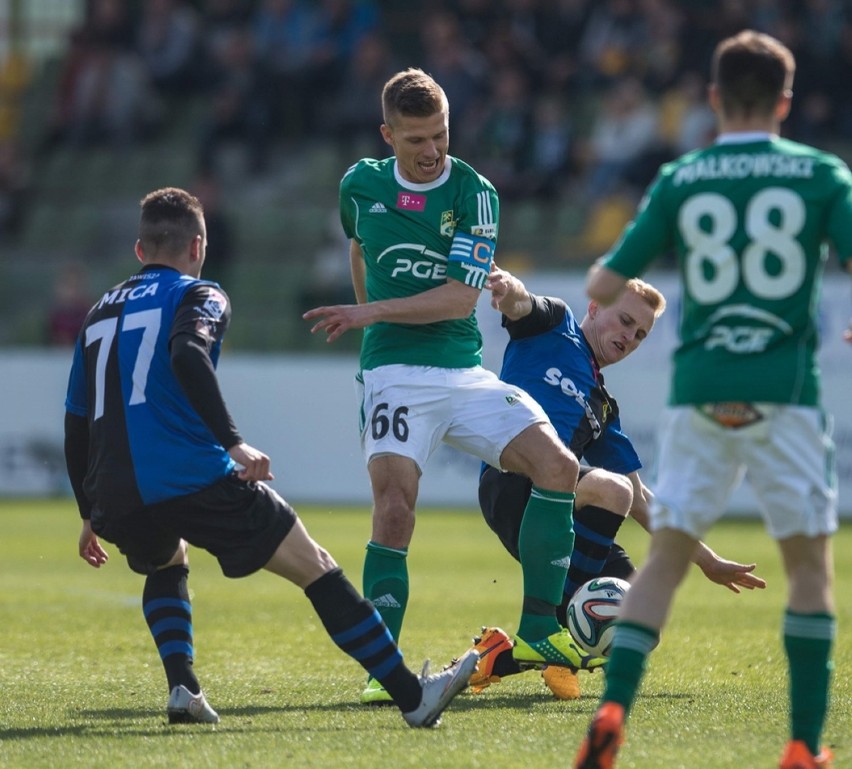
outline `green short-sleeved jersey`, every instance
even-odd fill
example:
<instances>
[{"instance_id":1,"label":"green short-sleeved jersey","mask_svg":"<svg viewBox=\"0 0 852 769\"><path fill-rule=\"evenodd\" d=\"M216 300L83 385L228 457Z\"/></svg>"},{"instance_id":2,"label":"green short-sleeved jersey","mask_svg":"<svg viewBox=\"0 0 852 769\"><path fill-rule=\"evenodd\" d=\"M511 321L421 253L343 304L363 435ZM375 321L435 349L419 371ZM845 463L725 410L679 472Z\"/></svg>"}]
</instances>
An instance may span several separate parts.
<instances>
[{"instance_id":1,"label":"green short-sleeved jersey","mask_svg":"<svg viewBox=\"0 0 852 769\"><path fill-rule=\"evenodd\" d=\"M394 157L381 160L363 159L349 169L340 183L340 215L345 234L360 245L366 262L366 291L368 301L411 296L444 284L449 277L482 289L490 268L498 230L499 201L494 187L467 164L451 156L442 177L429 184L409 183L398 174ZM474 312L468 318L425 324L377 323L365 329L361 352L361 367L368 370L387 363L462 368L481 364L482 339Z\"/></svg>"},{"instance_id":2,"label":"green short-sleeved jersey","mask_svg":"<svg viewBox=\"0 0 852 769\"><path fill-rule=\"evenodd\" d=\"M670 401L672 405L730 401L743 401L819 405L819 372L815 354L818 343L816 314L828 243L832 242L842 263L852 257L852 174L838 157L801 144L763 134L728 134L711 147L687 154L662 167L646 194L636 216L602 263L623 276L636 277L659 255L673 250L677 256L683 291Z\"/></svg>"}]
</instances>

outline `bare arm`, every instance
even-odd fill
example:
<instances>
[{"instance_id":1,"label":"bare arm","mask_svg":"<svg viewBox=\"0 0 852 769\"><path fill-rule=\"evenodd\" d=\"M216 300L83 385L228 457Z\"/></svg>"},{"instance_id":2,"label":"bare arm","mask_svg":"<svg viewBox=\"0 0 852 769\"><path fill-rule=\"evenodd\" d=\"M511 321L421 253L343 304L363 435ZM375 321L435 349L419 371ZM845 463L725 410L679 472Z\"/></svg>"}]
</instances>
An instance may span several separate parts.
<instances>
[{"instance_id":1,"label":"bare arm","mask_svg":"<svg viewBox=\"0 0 852 769\"><path fill-rule=\"evenodd\" d=\"M756 564L742 564L722 558L704 543L699 541L693 559L709 580L726 587L733 592L739 593L741 588L752 590L756 588L762 589L766 587L766 581L753 574Z\"/></svg>"},{"instance_id":2,"label":"bare arm","mask_svg":"<svg viewBox=\"0 0 852 769\"><path fill-rule=\"evenodd\" d=\"M633 486L633 501L630 509L628 515L635 520L645 531L650 533L650 515L649 510L653 495L648 487L644 485L637 470L628 474L628 476Z\"/></svg>"},{"instance_id":3,"label":"bare arm","mask_svg":"<svg viewBox=\"0 0 852 769\"><path fill-rule=\"evenodd\" d=\"M756 564L742 564L722 558L704 543L699 542L692 560L704 573L709 580L726 587L733 592L739 593L741 588L751 590L756 588L763 589L766 585L765 580L753 574ZM629 514L648 532L650 523L649 512L650 504L653 499L653 494L641 480L637 471L628 475L634 487L634 498Z\"/></svg>"},{"instance_id":4,"label":"bare arm","mask_svg":"<svg viewBox=\"0 0 852 769\"><path fill-rule=\"evenodd\" d=\"M515 321L530 314L533 307L529 293L522 281L510 273L499 268L494 264L484 287L492 292L491 306L511 320Z\"/></svg>"},{"instance_id":5,"label":"bare arm","mask_svg":"<svg viewBox=\"0 0 852 769\"><path fill-rule=\"evenodd\" d=\"M366 268L362 250L359 244L353 238L350 242L350 265L352 280L354 291L358 304L365 304L367 301L366 284Z\"/></svg>"},{"instance_id":6,"label":"bare arm","mask_svg":"<svg viewBox=\"0 0 852 769\"><path fill-rule=\"evenodd\" d=\"M621 293L627 280L624 276L598 264L594 264L588 271L586 285L586 292L589 298L605 306L613 303Z\"/></svg>"},{"instance_id":7,"label":"bare arm","mask_svg":"<svg viewBox=\"0 0 852 769\"><path fill-rule=\"evenodd\" d=\"M100 568L110 558L107 552L101 545L98 538L92 530L90 519L84 519L78 542L78 551L81 558L95 568Z\"/></svg>"},{"instance_id":8,"label":"bare arm","mask_svg":"<svg viewBox=\"0 0 852 769\"><path fill-rule=\"evenodd\" d=\"M317 320L310 333L326 330L328 342L332 342L348 330L367 327L379 322L418 324L427 324L445 320L467 318L474 310L480 290L448 277L446 283L415 295L352 305L323 306L312 309L302 315L305 320Z\"/></svg>"}]
</instances>

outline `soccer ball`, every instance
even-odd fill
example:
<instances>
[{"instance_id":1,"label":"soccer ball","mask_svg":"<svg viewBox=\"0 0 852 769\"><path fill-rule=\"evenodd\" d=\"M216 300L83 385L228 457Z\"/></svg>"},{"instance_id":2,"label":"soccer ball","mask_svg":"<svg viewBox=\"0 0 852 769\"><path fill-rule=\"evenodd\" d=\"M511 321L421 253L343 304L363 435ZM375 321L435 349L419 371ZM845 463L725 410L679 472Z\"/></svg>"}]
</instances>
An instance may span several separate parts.
<instances>
[{"instance_id":1,"label":"soccer ball","mask_svg":"<svg viewBox=\"0 0 852 769\"><path fill-rule=\"evenodd\" d=\"M611 577L601 577L590 580L580 587L572 597L567 609L567 627L574 641L586 652L595 656L608 657L614 631L614 622L618 614L625 595L631 585L626 580Z\"/></svg>"}]
</instances>

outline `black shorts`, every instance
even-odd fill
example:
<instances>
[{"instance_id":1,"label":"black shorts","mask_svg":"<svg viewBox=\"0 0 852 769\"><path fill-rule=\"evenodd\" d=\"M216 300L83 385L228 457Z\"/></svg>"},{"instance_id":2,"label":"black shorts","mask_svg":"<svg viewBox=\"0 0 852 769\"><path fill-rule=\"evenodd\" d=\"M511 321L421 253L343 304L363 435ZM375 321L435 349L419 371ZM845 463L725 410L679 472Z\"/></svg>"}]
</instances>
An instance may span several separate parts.
<instances>
[{"instance_id":1,"label":"black shorts","mask_svg":"<svg viewBox=\"0 0 852 769\"><path fill-rule=\"evenodd\" d=\"M266 484L242 481L234 472L214 485L196 493L147 506L131 514L111 516L95 508L92 512L91 528L98 536L116 545L126 557L132 570L147 575L169 561L174 555L181 539L212 554L218 561L225 576L235 578L249 575L266 565L297 519L296 513L285 500Z\"/></svg>"},{"instance_id":2,"label":"black shorts","mask_svg":"<svg viewBox=\"0 0 852 769\"><path fill-rule=\"evenodd\" d=\"M480 509L488 525L496 534L506 549L516 560L520 560L518 545L520 529L524 511L531 492L532 483L526 476L509 472L501 472L492 467L488 467L480 478L479 489Z\"/></svg>"},{"instance_id":3,"label":"black shorts","mask_svg":"<svg viewBox=\"0 0 852 769\"><path fill-rule=\"evenodd\" d=\"M509 472L501 472L492 467L488 467L480 478L479 491L480 509L488 525L496 534L506 549L516 560L520 560L518 545L521 522L531 491L532 483L526 476ZM612 545L601 575L629 579L634 571L634 567L627 553L617 544ZM580 478L592 469L584 467L580 471Z\"/></svg>"}]
</instances>

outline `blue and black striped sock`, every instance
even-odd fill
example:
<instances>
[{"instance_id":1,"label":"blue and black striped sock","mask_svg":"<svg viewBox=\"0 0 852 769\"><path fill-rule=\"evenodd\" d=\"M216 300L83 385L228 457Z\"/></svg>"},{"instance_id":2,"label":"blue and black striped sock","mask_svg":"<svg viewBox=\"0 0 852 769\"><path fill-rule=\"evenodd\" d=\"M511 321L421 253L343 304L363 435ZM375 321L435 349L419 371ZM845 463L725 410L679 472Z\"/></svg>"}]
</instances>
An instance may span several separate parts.
<instances>
[{"instance_id":1,"label":"blue and black striped sock","mask_svg":"<svg viewBox=\"0 0 852 769\"><path fill-rule=\"evenodd\" d=\"M165 669L169 690L178 685L183 685L193 694L200 692L200 686L193 670L193 642L192 609L187 584L189 568L182 565L176 565L155 572L147 577L143 592L143 613L156 645Z\"/></svg>"},{"instance_id":2,"label":"blue and black striped sock","mask_svg":"<svg viewBox=\"0 0 852 769\"><path fill-rule=\"evenodd\" d=\"M374 678L379 681L404 713L418 708L422 693L418 679L404 664L403 657L381 617L372 604L361 596L340 569L334 569L313 582L305 589L305 593L311 602L328 633L337 646L360 664Z\"/></svg>"},{"instance_id":3,"label":"blue and black striped sock","mask_svg":"<svg viewBox=\"0 0 852 769\"><path fill-rule=\"evenodd\" d=\"M586 505L574 511L573 526L575 538L563 592L563 598L557 613L557 617L561 625L566 626L566 608L577 589L590 580L601 575L603 569L617 533L625 518L604 508L592 505Z\"/></svg>"}]
</instances>

